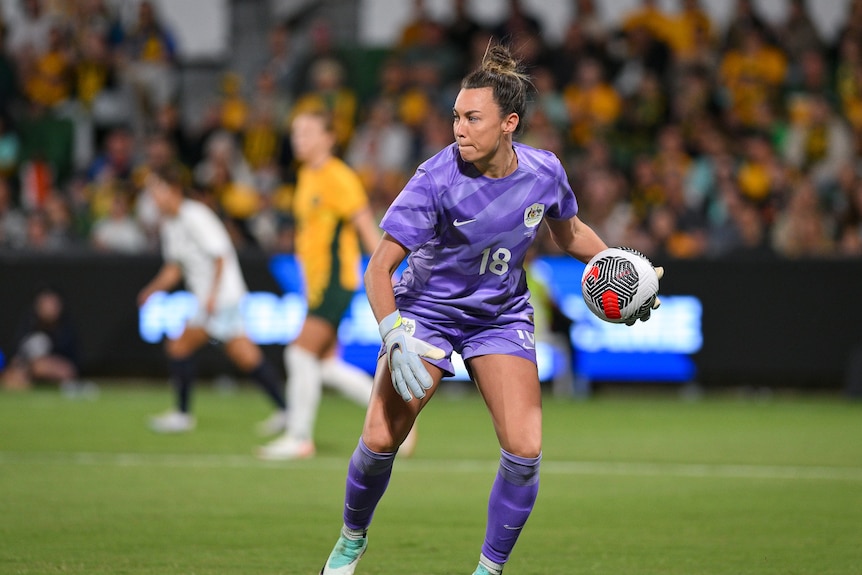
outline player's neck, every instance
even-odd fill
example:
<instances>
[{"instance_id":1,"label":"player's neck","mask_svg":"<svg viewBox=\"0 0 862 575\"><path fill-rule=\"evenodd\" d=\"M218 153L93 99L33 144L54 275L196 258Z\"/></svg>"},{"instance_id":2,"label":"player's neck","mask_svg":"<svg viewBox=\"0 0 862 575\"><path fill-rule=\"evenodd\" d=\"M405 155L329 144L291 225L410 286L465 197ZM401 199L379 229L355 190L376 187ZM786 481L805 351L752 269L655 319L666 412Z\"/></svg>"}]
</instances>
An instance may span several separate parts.
<instances>
[{"instance_id":1,"label":"player's neck","mask_svg":"<svg viewBox=\"0 0 862 575\"><path fill-rule=\"evenodd\" d=\"M483 165L478 163L474 165L484 176L495 179L503 178L514 172L517 168L518 164L517 155L513 147L509 143L502 152Z\"/></svg>"},{"instance_id":2,"label":"player's neck","mask_svg":"<svg viewBox=\"0 0 862 575\"><path fill-rule=\"evenodd\" d=\"M333 156L328 152L326 153L318 154L312 157L307 159L305 163L309 168L315 170L319 169L325 165L329 160Z\"/></svg>"}]
</instances>

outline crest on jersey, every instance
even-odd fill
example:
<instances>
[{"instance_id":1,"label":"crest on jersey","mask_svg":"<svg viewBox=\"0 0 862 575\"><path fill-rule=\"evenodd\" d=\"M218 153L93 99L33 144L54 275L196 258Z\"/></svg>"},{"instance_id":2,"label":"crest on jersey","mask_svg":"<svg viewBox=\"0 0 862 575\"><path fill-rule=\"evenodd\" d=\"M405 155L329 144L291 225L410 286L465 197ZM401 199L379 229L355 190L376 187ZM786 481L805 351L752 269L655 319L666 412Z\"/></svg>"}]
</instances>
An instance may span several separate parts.
<instances>
[{"instance_id":1,"label":"crest on jersey","mask_svg":"<svg viewBox=\"0 0 862 575\"><path fill-rule=\"evenodd\" d=\"M541 223L544 213L545 208L544 204L539 203L535 203L528 207L527 207L524 213L524 225L531 228Z\"/></svg>"}]
</instances>

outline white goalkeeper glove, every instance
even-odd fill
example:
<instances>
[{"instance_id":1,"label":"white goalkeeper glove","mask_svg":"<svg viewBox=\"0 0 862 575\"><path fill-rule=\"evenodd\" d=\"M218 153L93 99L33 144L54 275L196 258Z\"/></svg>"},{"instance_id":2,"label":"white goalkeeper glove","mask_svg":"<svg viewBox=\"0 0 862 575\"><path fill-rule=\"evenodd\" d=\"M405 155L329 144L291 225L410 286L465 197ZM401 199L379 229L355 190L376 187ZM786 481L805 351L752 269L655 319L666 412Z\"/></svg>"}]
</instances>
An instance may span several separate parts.
<instances>
[{"instance_id":1,"label":"white goalkeeper glove","mask_svg":"<svg viewBox=\"0 0 862 575\"><path fill-rule=\"evenodd\" d=\"M425 391L433 385L433 381L420 358L441 359L446 355L443 350L414 337L406 331L400 312L397 310L384 318L379 324L379 332L385 346L393 385L406 403L414 397L421 400L425 395Z\"/></svg>"},{"instance_id":2,"label":"white goalkeeper glove","mask_svg":"<svg viewBox=\"0 0 862 575\"><path fill-rule=\"evenodd\" d=\"M638 319L641 321L647 321L651 315L651 311L660 308L661 302L658 296L656 296L651 306L645 309L640 315L625 322L628 326L634 325ZM661 280L664 273L663 267L654 268L658 279Z\"/></svg>"}]
</instances>

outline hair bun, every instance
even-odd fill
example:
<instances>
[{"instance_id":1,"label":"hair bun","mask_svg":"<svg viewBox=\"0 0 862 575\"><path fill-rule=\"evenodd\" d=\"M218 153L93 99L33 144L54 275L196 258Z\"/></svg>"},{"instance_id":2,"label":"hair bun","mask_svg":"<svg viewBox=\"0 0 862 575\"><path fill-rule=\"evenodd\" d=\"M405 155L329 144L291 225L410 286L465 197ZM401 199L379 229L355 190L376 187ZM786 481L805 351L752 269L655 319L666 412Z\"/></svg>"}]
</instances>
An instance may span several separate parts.
<instances>
[{"instance_id":1,"label":"hair bun","mask_svg":"<svg viewBox=\"0 0 862 575\"><path fill-rule=\"evenodd\" d=\"M481 68L486 71L501 74L511 74L520 75L520 64L512 55L508 48L501 44L489 44L489 45L483 58Z\"/></svg>"}]
</instances>

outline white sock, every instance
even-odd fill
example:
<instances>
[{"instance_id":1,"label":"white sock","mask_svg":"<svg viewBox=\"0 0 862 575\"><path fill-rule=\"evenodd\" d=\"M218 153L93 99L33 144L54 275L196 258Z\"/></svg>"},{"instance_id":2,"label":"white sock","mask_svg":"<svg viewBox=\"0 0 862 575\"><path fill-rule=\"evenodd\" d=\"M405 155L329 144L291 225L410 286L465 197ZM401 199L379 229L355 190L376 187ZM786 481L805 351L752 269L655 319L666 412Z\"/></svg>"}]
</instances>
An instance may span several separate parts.
<instances>
[{"instance_id":1,"label":"white sock","mask_svg":"<svg viewBox=\"0 0 862 575\"><path fill-rule=\"evenodd\" d=\"M287 431L289 435L301 439L312 440L314 426L322 392L321 367L319 359L312 353L296 345L290 345L285 349L284 356L288 377L286 395L288 408L290 413Z\"/></svg>"},{"instance_id":2,"label":"white sock","mask_svg":"<svg viewBox=\"0 0 862 575\"><path fill-rule=\"evenodd\" d=\"M368 405L374 380L363 370L337 357L332 357L321 362L321 375L323 384L337 390L351 400L363 406Z\"/></svg>"},{"instance_id":3,"label":"white sock","mask_svg":"<svg viewBox=\"0 0 862 575\"><path fill-rule=\"evenodd\" d=\"M498 564L494 562L487 558L484 554L480 554L480 559L479 563L485 567L493 575L502 575L503 565Z\"/></svg>"}]
</instances>

